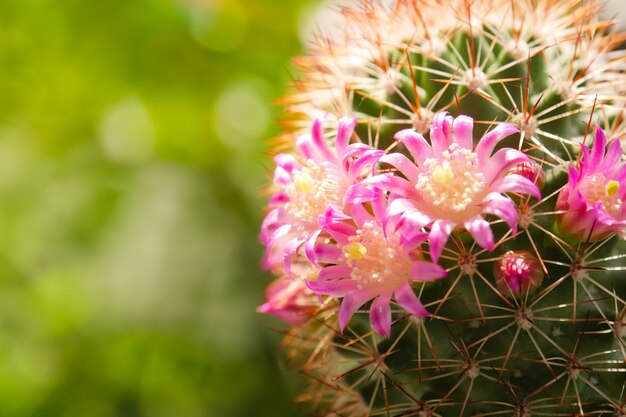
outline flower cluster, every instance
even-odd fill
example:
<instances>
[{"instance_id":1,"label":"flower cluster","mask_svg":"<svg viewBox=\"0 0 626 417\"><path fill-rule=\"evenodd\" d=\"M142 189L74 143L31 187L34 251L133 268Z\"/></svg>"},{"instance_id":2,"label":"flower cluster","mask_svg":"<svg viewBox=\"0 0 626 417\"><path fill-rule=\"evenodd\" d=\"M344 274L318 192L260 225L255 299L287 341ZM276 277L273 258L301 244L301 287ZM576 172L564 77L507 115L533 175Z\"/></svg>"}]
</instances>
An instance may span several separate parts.
<instances>
[{"instance_id":1,"label":"flower cluster","mask_svg":"<svg viewBox=\"0 0 626 417\"><path fill-rule=\"evenodd\" d=\"M415 283L425 283L445 278L446 272L439 260L452 234L471 240L487 251L493 251L496 245L492 223L504 223L511 236L515 236L520 218L519 205L530 198L542 199L539 187L544 177L542 170L524 152L502 145L504 139L519 132L515 126L504 123L496 125L475 142L473 118L462 115L455 118L443 111L433 116L428 139L410 128L394 135L398 151L388 152L363 144L355 133L356 119L347 117L339 120L332 148L324 132L322 117L314 120L311 134L302 135L296 143L297 153L277 155L274 182L276 190L269 202L270 209L263 222L261 238L266 247L264 266L282 276L268 291L268 300L258 311L273 314L292 324L303 323L311 313L312 300L320 301L325 296L340 298L339 327L343 332L354 313L368 303L371 326L380 335L389 336L392 322L391 302L417 317L431 314L414 292ZM626 191L626 169L621 161L622 150L618 139L612 143L605 155L606 140L602 130L598 129L592 151L583 145L578 167L570 167L568 184L561 190L557 201L558 225L564 233L580 241L604 239L626 226L626 209L622 204ZM532 254L507 252L499 259L494 274L497 287L504 293L514 294L531 290L540 284L543 274ZM307 273L298 272L293 268L295 259L301 271L303 263Z\"/></svg>"}]
</instances>

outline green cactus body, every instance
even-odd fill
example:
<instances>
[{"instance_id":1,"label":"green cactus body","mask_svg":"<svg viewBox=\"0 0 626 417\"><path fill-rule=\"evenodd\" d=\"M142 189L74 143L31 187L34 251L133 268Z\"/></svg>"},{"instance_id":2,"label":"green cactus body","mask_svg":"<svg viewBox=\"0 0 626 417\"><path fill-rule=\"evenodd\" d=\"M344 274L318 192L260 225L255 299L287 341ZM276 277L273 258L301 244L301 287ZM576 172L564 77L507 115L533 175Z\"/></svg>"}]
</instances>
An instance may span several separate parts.
<instances>
[{"instance_id":1,"label":"green cactus body","mask_svg":"<svg viewBox=\"0 0 626 417\"><path fill-rule=\"evenodd\" d=\"M393 139L397 132L409 128L428 137L433 115L442 111L474 118L474 141L504 121L520 129L497 145L522 151L540 168L540 172L521 172L541 189L541 199L510 192L519 214L516 234L499 218L487 215L495 240L494 250L483 249L463 227L453 230L437 262L448 273L446 278L413 284L412 288L431 315L425 318L408 313L392 300L392 323L389 337L377 335L368 322L369 303L358 309L343 332L339 330L337 297L309 298L307 316L290 329L284 345L290 364L308 380L308 389L298 398L313 415L354 417L375 416L626 416L626 242L619 231L596 239L578 238L559 228L557 198L568 183L568 168L580 166L581 144L592 145L596 123L612 138L626 138L623 120L626 83L626 52L617 49L624 38L597 17L601 4L595 1L519 0L464 1L399 0L392 6L366 1L355 8L344 8L345 26L340 38L321 38L311 47L311 55L296 61L301 75L295 92L285 100L288 131L283 148L290 149L292 136L310 130L312 116L326 112L325 134L328 139L337 134L336 123L342 116L354 116L358 121L352 139L386 151L410 154L403 144ZM608 182L603 189L607 198L617 195L618 182ZM394 171L394 167L383 162L373 165L375 173ZM507 273L526 280L513 289ZM296 279L316 280L309 269ZM303 249L292 256L308 265ZM430 260L428 244L420 245L425 260ZM272 268L279 275L285 275L281 267Z\"/></svg>"}]
</instances>

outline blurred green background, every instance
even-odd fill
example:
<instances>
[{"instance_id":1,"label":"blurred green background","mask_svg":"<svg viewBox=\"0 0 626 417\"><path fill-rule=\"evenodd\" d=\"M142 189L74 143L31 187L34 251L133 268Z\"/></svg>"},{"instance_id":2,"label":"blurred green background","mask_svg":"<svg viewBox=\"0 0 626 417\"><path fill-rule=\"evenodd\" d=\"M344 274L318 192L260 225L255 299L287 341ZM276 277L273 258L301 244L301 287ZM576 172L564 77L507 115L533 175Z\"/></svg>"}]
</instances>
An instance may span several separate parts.
<instances>
[{"instance_id":1,"label":"blurred green background","mask_svg":"<svg viewBox=\"0 0 626 417\"><path fill-rule=\"evenodd\" d=\"M182 417L299 416L290 399L300 383L287 384L276 349L280 337L270 329L279 323L254 311L270 278L258 269L262 250L257 241L262 203L260 196L270 167L265 140L279 133L276 122L281 109L271 103L284 92L290 78L289 58L302 52L302 33L312 26L305 19L319 2L300 0L1 0L0 5L0 416L52 416L77 417L144 416Z\"/></svg>"}]
</instances>

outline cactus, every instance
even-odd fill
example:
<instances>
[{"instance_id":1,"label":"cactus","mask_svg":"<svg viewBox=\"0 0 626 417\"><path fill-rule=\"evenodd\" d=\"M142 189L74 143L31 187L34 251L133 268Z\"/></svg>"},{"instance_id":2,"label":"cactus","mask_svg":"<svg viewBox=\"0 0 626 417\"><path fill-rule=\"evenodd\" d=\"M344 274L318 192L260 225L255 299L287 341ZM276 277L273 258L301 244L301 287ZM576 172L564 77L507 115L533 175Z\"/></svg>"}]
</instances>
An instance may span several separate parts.
<instances>
[{"instance_id":1,"label":"cactus","mask_svg":"<svg viewBox=\"0 0 626 417\"><path fill-rule=\"evenodd\" d=\"M276 141L276 170L260 238L266 249L263 265L278 277L259 311L273 314L290 324L283 345L289 364L307 380L307 388L297 399L311 415L356 417L373 416L626 416L626 204L626 165L619 137L625 138L626 52L618 48L626 38L597 16L602 4L594 0L397 0L392 4L362 0L358 6L340 9L345 19L339 35L316 38L309 55L295 60L300 74L290 95L285 99L285 134Z\"/></svg>"}]
</instances>

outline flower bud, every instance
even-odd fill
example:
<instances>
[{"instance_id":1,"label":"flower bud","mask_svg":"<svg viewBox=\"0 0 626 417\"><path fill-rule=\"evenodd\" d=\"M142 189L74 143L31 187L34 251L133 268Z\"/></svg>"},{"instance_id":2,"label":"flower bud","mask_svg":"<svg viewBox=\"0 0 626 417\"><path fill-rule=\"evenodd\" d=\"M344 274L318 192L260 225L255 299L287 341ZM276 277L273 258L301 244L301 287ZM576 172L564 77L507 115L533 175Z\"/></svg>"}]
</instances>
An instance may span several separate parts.
<instances>
[{"instance_id":1,"label":"flower bud","mask_svg":"<svg viewBox=\"0 0 626 417\"><path fill-rule=\"evenodd\" d=\"M496 278L496 284L499 291L506 295L512 294L515 295L534 290L540 285L544 275L541 266L535 257L527 251L508 251L499 259L494 268L494 274Z\"/></svg>"}]
</instances>

